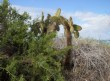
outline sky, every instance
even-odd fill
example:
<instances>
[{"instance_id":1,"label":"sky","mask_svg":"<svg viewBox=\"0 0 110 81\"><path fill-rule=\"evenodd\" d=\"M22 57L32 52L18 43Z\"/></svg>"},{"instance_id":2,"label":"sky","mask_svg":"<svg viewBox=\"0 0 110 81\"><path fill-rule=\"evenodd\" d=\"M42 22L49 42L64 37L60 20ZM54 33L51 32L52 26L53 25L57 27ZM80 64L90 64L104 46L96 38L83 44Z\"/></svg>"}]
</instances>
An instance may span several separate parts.
<instances>
[{"instance_id":1,"label":"sky","mask_svg":"<svg viewBox=\"0 0 110 81\"><path fill-rule=\"evenodd\" d=\"M54 15L55 11L59 8L61 8L62 12L61 15L66 16L64 17L69 18L71 16L73 18L73 22L76 24L78 24L82 26L82 31L81 29L80 36L86 38L88 38L86 37L92 38L104 40L110 40L110 0L9 0L11 5L17 9L21 13L25 11L26 11L31 15L33 19L40 16L42 11L46 14L49 13L53 15ZM63 33L63 28L61 28L60 33Z\"/></svg>"}]
</instances>

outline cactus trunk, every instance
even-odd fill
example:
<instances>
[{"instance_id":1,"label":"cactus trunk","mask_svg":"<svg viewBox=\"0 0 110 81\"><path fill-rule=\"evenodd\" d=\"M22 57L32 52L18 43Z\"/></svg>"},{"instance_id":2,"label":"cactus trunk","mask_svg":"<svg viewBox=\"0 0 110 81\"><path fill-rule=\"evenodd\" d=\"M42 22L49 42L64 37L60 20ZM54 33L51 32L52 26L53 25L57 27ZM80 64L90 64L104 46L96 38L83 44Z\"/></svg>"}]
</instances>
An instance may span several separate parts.
<instances>
[{"instance_id":1,"label":"cactus trunk","mask_svg":"<svg viewBox=\"0 0 110 81\"><path fill-rule=\"evenodd\" d=\"M65 61L64 64L64 69L67 70L71 70L73 67L72 62L71 64L72 56L72 51L73 50L69 49L66 55ZM66 29L65 35L66 37L67 46L72 46L72 35L69 28L71 27L65 27L69 29Z\"/></svg>"}]
</instances>

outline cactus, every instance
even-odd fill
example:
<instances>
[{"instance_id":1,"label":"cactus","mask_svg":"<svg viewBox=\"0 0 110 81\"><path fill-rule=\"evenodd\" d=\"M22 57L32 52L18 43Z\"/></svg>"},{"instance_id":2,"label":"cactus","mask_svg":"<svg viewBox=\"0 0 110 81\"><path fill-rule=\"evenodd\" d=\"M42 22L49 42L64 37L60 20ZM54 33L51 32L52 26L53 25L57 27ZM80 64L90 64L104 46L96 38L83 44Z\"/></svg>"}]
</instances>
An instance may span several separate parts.
<instances>
[{"instance_id":1,"label":"cactus","mask_svg":"<svg viewBox=\"0 0 110 81\"><path fill-rule=\"evenodd\" d=\"M55 15L50 18L51 22L56 22L58 26L60 23L60 19L61 9L59 8L55 14Z\"/></svg>"},{"instance_id":2,"label":"cactus","mask_svg":"<svg viewBox=\"0 0 110 81\"><path fill-rule=\"evenodd\" d=\"M82 30L81 26L74 24L73 26L75 30L75 31L79 31Z\"/></svg>"},{"instance_id":3,"label":"cactus","mask_svg":"<svg viewBox=\"0 0 110 81\"><path fill-rule=\"evenodd\" d=\"M42 31L45 29L47 30L46 33L55 32L55 31L59 31L59 26L60 24L64 26L64 31L66 38L67 42L67 46L72 46L72 34L74 34L74 37L77 38L79 37L79 31L82 30L81 26L74 24L73 23L72 17L69 18L69 20L62 16L60 16L61 12L61 11L60 7L55 14L54 16L51 16L49 13L46 20L44 20L44 15L42 12L42 18L40 24ZM70 62L71 60L71 49L67 51L69 52L67 53L64 65L65 69L70 69L71 65L72 66Z\"/></svg>"},{"instance_id":4,"label":"cactus","mask_svg":"<svg viewBox=\"0 0 110 81\"><path fill-rule=\"evenodd\" d=\"M43 23L44 19L44 13L42 11L42 15L41 20Z\"/></svg>"},{"instance_id":5,"label":"cactus","mask_svg":"<svg viewBox=\"0 0 110 81\"><path fill-rule=\"evenodd\" d=\"M70 32L73 33L74 32L73 21L71 16L68 22L70 28Z\"/></svg>"},{"instance_id":6,"label":"cactus","mask_svg":"<svg viewBox=\"0 0 110 81\"><path fill-rule=\"evenodd\" d=\"M59 17L61 13L61 9L59 8L55 14L56 17Z\"/></svg>"},{"instance_id":7,"label":"cactus","mask_svg":"<svg viewBox=\"0 0 110 81\"><path fill-rule=\"evenodd\" d=\"M77 31L74 32L74 37L77 38L79 37L79 32Z\"/></svg>"}]
</instances>

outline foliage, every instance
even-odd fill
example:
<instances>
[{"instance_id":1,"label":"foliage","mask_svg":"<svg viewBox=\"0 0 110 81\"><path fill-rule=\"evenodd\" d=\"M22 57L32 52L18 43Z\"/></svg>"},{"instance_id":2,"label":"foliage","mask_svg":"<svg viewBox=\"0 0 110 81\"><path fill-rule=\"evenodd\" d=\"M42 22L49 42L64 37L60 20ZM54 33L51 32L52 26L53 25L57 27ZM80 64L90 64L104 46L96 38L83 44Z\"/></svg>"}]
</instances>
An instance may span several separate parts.
<instances>
[{"instance_id":1,"label":"foliage","mask_svg":"<svg viewBox=\"0 0 110 81\"><path fill-rule=\"evenodd\" d=\"M43 34L44 29L41 29L42 26L40 26L38 21L33 22L33 24L30 24L29 19L30 21L30 16L25 11L23 14L19 14L16 9L12 8L9 3L8 0L3 0L3 1L0 5L0 81L62 81L64 80L63 76L61 72L62 68L61 65L61 61L64 54L67 50L68 49L57 50L54 48L53 43L53 39L56 35L56 33L47 34ZM45 20L45 24L44 22L41 22L40 23L41 24L43 23L45 26L46 28L48 20ZM30 31L29 29L30 26Z\"/></svg>"}]
</instances>

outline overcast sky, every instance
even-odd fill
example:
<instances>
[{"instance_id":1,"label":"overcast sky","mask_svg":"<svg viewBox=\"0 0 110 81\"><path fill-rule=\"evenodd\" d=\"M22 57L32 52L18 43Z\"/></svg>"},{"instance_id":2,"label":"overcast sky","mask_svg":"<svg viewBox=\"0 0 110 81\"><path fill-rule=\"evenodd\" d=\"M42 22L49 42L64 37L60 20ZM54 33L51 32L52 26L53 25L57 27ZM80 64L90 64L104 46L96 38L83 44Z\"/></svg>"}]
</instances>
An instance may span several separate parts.
<instances>
[{"instance_id":1,"label":"overcast sky","mask_svg":"<svg viewBox=\"0 0 110 81\"><path fill-rule=\"evenodd\" d=\"M77 24L81 25L83 29L82 30L80 33L81 37L86 37L100 39L106 40L110 40L110 0L9 0L12 6L17 8L21 14L23 11L27 11L32 17L33 18L35 18L41 15L42 10L45 14L50 13L53 15L58 8L61 8L62 10L62 14L60 15L66 16L64 17L69 18L71 16L73 17L73 21L76 25ZM60 32L63 33L63 29L62 28Z\"/></svg>"}]
</instances>

